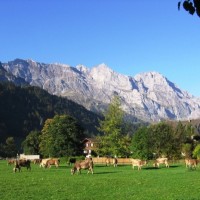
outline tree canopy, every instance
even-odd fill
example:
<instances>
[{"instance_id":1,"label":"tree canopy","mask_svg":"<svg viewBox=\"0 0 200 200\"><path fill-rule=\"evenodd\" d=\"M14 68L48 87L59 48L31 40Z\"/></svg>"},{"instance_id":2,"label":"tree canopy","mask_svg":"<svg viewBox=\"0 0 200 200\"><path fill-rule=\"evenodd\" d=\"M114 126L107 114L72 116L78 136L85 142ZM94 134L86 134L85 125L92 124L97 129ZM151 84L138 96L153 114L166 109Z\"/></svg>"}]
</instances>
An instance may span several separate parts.
<instances>
[{"instance_id":1,"label":"tree canopy","mask_svg":"<svg viewBox=\"0 0 200 200\"><path fill-rule=\"evenodd\" d=\"M8 137L5 142L5 144L1 143L0 144L0 157L16 157L17 153L18 153L17 150L17 149L14 138L12 137Z\"/></svg>"},{"instance_id":2,"label":"tree canopy","mask_svg":"<svg viewBox=\"0 0 200 200\"><path fill-rule=\"evenodd\" d=\"M39 137L41 133L38 131L31 131L27 136L25 140L24 140L22 144L23 150L25 154L35 155L39 154Z\"/></svg>"},{"instance_id":3,"label":"tree canopy","mask_svg":"<svg viewBox=\"0 0 200 200\"><path fill-rule=\"evenodd\" d=\"M40 140L39 146L40 150L40 153L45 157L49 157L49 156L53 157L68 156L80 155L82 152L82 141L85 137L83 129L77 122L74 118L68 115L57 115L52 119L47 119L41 132L42 132L39 138Z\"/></svg>"},{"instance_id":4,"label":"tree canopy","mask_svg":"<svg viewBox=\"0 0 200 200\"><path fill-rule=\"evenodd\" d=\"M132 138L131 150L132 152L132 157L136 158L145 159L152 159L156 157L162 156L166 156L172 159L180 158L182 153L187 157L192 157L192 152L198 142L193 138L194 134L194 129L191 124L184 125L180 122L174 126L166 122L161 122L157 124L152 124L147 127L142 127L136 131ZM193 155L197 155L198 150L197 149Z\"/></svg>"}]
</instances>

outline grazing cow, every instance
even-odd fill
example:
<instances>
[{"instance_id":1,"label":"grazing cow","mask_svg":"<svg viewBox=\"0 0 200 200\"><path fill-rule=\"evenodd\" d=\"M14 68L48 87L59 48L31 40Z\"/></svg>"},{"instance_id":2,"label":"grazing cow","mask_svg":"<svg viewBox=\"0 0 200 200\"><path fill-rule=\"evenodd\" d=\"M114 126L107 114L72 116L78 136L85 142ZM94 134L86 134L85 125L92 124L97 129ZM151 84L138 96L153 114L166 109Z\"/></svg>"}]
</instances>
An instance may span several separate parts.
<instances>
[{"instance_id":1,"label":"grazing cow","mask_svg":"<svg viewBox=\"0 0 200 200\"><path fill-rule=\"evenodd\" d=\"M51 159L52 158L46 158L42 159L40 163L40 167L47 168L47 161Z\"/></svg>"},{"instance_id":2,"label":"grazing cow","mask_svg":"<svg viewBox=\"0 0 200 200\"><path fill-rule=\"evenodd\" d=\"M35 164L40 164L42 160L43 159L34 159L32 162Z\"/></svg>"},{"instance_id":3,"label":"grazing cow","mask_svg":"<svg viewBox=\"0 0 200 200\"><path fill-rule=\"evenodd\" d=\"M18 169L19 173L21 171L21 167L25 167L28 169L26 170L31 170L31 164L30 166L31 162L30 160L20 159L22 160L15 160L13 171L14 172L16 172Z\"/></svg>"},{"instance_id":4,"label":"grazing cow","mask_svg":"<svg viewBox=\"0 0 200 200\"><path fill-rule=\"evenodd\" d=\"M160 164L165 164L165 166L169 168L168 158L158 158L154 161L153 165L154 167L158 167L159 169Z\"/></svg>"},{"instance_id":5,"label":"grazing cow","mask_svg":"<svg viewBox=\"0 0 200 200\"><path fill-rule=\"evenodd\" d=\"M110 164L110 158L106 158L105 160L106 166L109 166Z\"/></svg>"},{"instance_id":6,"label":"grazing cow","mask_svg":"<svg viewBox=\"0 0 200 200\"><path fill-rule=\"evenodd\" d=\"M44 166L49 168L53 165L55 165L57 169L59 166L60 160L57 158L53 158L48 160L47 159L46 166Z\"/></svg>"},{"instance_id":7,"label":"grazing cow","mask_svg":"<svg viewBox=\"0 0 200 200\"><path fill-rule=\"evenodd\" d=\"M199 162L195 159L185 159L186 168L196 168L198 163Z\"/></svg>"},{"instance_id":8,"label":"grazing cow","mask_svg":"<svg viewBox=\"0 0 200 200\"><path fill-rule=\"evenodd\" d=\"M42 159L40 163L40 167L46 168L47 166L47 161L51 159L49 158L45 158L47 159Z\"/></svg>"},{"instance_id":9,"label":"grazing cow","mask_svg":"<svg viewBox=\"0 0 200 200\"><path fill-rule=\"evenodd\" d=\"M87 159L82 161L77 161L74 165L74 166L71 170L71 174L74 175L74 174L77 170L77 174L80 174L81 173L81 169L88 169L87 175L90 171L93 175L93 163L92 159Z\"/></svg>"},{"instance_id":10,"label":"grazing cow","mask_svg":"<svg viewBox=\"0 0 200 200\"><path fill-rule=\"evenodd\" d=\"M116 167L117 167L118 162L117 158L113 158L113 166Z\"/></svg>"},{"instance_id":11,"label":"grazing cow","mask_svg":"<svg viewBox=\"0 0 200 200\"><path fill-rule=\"evenodd\" d=\"M147 162L139 159L131 159L132 165L133 170L136 165L138 168L138 170L141 170L142 166L147 164Z\"/></svg>"}]
</instances>

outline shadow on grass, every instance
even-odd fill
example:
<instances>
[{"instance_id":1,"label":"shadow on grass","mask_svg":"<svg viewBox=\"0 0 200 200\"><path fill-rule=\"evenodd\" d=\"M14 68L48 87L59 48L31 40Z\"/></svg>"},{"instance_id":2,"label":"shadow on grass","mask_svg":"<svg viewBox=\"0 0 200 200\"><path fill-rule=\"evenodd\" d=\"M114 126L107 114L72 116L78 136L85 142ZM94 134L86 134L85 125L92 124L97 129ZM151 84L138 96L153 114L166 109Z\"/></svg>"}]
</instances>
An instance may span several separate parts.
<instances>
[{"instance_id":1,"label":"shadow on grass","mask_svg":"<svg viewBox=\"0 0 200 200\"><path fill-rule=\"evenodd\" d=\"M115 171L117 172L111 171L107 172L94 172L94 174L110 174L117 173L121 173L121 171Z\"/></svg>"},{"instance_id":2,"label":"shadow on grass","mask_svg":"<svg viewBox=\"0 0 200 200\"><path fill-rule=\"evenodd\" d=\"M146 170L156 170L165 168L167 167L162 167L164 166L157 168L159 167L146 167L142 169ZM177 165L173 165L173 166L168 167L170 168L176 168L180 166Z\"/></svg>"},{"instance_id":3,"label":"shadow on grass","mask_svg":"<svg viewBox=\"0 0 200 200\"><path fill-rule=\"evenodd\" d=\"M71 169L73 166L59 166L57 169ZM56 168L55 168L56 169Z\"/></svg>"},{"instance_id":4,"label":"shadow on grass","mask_svg":"<svg viewBox=\"0 0 200 200\"><path fill-rule=\"evenodd\" d=\"M112 165L107 166L105 165L98 165L94 164L94 167L101 167L110 168L114 168L127 167L127 165L117 165L117 167L115 167Z\"/></svg>"},{"instance_id":5,"label":"shadow on grass","mask_svg":"<svg viewBox=\"0 0 200 200\"><path fill-rule=\"evenodd\" d=\"M150 167L146 167L142 169L145 170L157 170L161 168Z\"/></svg>"},{"instance_id":6,"label":"shadow on grass","mask_svg":"<svg viewBox=\"0 0 200 200\"><path fill-rule=\"evenodd\" d=\"M192 172L197 171L197 168L187 168L186 171L188 172Z\"/></svg>"},{"instance_id":7,"label":"shadow on grass","mask_svg":"<svg viewBox=\"0 0 200 200\"><path fill-rule=\"evenodd\" d=\"M174 168L181 167L177 165L173 165L168 168Z\"/></svg>"}]
</instances>

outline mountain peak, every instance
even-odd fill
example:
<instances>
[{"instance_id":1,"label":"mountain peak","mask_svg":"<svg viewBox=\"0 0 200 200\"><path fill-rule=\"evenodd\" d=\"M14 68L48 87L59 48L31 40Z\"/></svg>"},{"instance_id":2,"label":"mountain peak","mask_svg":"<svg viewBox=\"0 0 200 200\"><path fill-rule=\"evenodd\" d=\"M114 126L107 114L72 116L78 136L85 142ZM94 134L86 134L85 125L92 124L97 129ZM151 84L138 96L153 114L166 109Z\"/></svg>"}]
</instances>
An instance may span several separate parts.
<instances>
[{"instance_id":1,"label":"mountain peak","mask_svg":"<svg viewBox=\"0 0 200 200\"><path fill-rule=\"evenodd\" d=\"M137 79L140 78L144 78L157 79L158 78L162 79L166 79L166 77L164 77L161 73L153 71L149 71L151 72L143 72L139 74L135 75L136 80Z\"/></svg>"},{"instance_id":2,"label":"mountain peak","mask_svg":"<svg viewBox=\"0 0 200 200\"><path fill-rule=\"evenodd\" d=\"M36 63L33 59L27 59L27 63L28 62Z\"/></svg>"},{"instance_id":3,"label":"mountain peak","mask_svg":"<svg viewBox=\"0 0 200 200\"><path fill-rule=\"evenodd\" d=\"M81 72L84 73L88 73L89 71L89 69L85 66L80 64L76 66L76 69Z\"/></svg>"},{"instance_id":4,"label":"mountain peak","mask_svg":"<svg viewBox=\"0 0 200 200\"><path fill-rule=\"evenodd\" d=\"M93 68L100 70L113 71L109 66L104 63L102 63L98 65Z\"/></svg>"},{"instance_id":5,"label":"mountain peak","mask_svg":"<svg viewBox=\"0 0 200 200\"><path fill-rule=\"evenodd\" d=\"M111 78L112 80L113 75L114 75L118 74L116 73L110 68L105 64L103 63L101 64L96 66L92 68L90 72L90 76L99 83L105 84L106 82L110 82Z\"/></svg>"}]
</instances>

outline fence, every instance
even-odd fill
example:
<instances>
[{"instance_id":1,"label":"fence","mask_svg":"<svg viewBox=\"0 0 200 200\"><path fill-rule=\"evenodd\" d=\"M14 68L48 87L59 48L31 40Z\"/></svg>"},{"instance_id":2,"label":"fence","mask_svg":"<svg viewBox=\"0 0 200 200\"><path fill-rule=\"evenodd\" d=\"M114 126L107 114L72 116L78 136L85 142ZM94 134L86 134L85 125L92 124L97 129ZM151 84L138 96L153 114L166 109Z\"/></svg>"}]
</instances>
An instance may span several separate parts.
<instances>
[{"instance_id":1,"label":"fence","mask_svg":"<svg viewBox=\"0 0 200 200\"><path fill-rule=\"evenodd\" d=\"M112 164L113 158L101 157L94 157L96 158L92 158L94 164L106 164L106 159L109 159L110 164ZM131 159L129 158L117 158L118 162L118 165L127 165L131 164Z\"/></svg>"}]
</instances>

